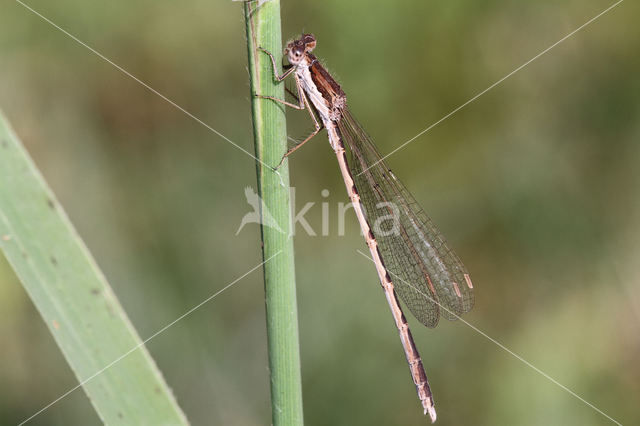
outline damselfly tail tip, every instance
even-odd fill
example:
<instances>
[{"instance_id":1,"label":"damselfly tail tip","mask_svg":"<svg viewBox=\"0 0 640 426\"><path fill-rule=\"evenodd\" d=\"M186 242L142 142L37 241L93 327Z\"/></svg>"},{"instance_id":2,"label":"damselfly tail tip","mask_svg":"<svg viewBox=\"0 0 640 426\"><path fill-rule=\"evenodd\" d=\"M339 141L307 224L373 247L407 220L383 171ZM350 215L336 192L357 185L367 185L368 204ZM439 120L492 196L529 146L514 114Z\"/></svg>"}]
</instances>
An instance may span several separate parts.
<instances>
[{"instance_id":1,"label":"damselfly tail tip","mask_svg":"<svg viewBox=\"0 0 640 426\"><path fill-rule=\"evenodd\" d=\"M432 400L428 400L429 404L428 405L424 407L424 412L425 416L428 413L432 423L435 423L437 416Z\"/></svg>"}]
</instances>

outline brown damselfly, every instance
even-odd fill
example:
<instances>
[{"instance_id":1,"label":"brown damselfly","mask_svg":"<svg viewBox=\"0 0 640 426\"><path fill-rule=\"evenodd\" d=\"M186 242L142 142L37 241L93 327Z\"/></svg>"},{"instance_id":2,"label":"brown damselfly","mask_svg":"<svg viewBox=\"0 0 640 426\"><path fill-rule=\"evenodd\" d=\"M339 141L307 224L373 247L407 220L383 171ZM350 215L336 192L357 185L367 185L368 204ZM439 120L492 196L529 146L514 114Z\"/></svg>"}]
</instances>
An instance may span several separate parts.
<instances>
[{"instance_id":1,"label":"brown damselfly","mask_svg":"<svg viewBox=\"0 0 640 426\"><path fill-rule=\"evenodd\" d=\"M323 129L327 130L330 144L336 154L347 191L377 270L378 275L399 332L414 383L425 412L435 422L436 416L433 398L422 362L396 295L400 297L417 319L427 327L435 327L441 315L452 320L471 309L474 301L472 282L466 269L430 219L407 190L386 165L370 138L350 113L343 90L311 52L316 47L316 38L310 34L303 34L300 39L288 43L285 53L289 62L284 73L279 75L273 54L262 49L271 59L276 80L281 81L291 74L295 79L298 103L291 103L273 97L261 96L298 109L308 109L316 130L307 138L287 151L282 161ZM347 160L345 144L350 151L351 159Z\"/></svg>"}]
</instances>

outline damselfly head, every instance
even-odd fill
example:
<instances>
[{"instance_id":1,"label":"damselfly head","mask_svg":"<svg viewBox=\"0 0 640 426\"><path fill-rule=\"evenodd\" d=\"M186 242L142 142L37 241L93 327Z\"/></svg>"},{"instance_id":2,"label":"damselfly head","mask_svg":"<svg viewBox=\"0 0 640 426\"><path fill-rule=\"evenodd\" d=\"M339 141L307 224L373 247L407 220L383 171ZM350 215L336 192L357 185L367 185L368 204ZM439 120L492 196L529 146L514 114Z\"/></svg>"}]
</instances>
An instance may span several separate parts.
<instances>
[{"instance_id":1,"label":"damselfly head","mask_svg":"<svg viewBox=\"0 0 640 426\"><path fill-rule=\"evenodd\" d=\"M289 63L293 65L297 65L303 60L305 53L310 52L314 49L316 45L316 41L315 37L311 34L303 34L301 38L288 43L287 47L284 52L284 53L288 58Z\"/></svg>"}]
</instances>

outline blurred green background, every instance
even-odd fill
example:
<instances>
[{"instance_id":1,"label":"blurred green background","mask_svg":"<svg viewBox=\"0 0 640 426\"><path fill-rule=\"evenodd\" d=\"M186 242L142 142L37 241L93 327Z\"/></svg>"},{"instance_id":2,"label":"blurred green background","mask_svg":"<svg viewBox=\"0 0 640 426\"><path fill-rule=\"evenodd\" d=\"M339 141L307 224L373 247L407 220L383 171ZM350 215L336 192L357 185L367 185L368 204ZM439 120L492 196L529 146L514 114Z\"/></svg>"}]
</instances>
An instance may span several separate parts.
<instances>
[{"instance_id":1,"label":"blurred green background","mask_svg":"<svg viewBox=\"0 0 640 426\"><path fill-rule=\"evenodd\" d=\"M640 5L628 0L389 158L390 165L427 210L466 263L476 287L476 306L464 319L623 424L640 424L640 271L640 78ZM261 262L259 228L251 223L235 236L243 215L252 210L245 202L244 187L257 185L253 160L14 1L6 1L0 16L0 104L97 260L143 339ZM516 1L382 2L333 0L318 2L282 2L284 38L312 31L318 39L317 54L342 83L353 112L386 154L611 5L605 1ZM309 425L425 425L402 351L373 267L355 249L366 249L351 211L347 217L347 236L337 236L337 204L348 200L325 135L295 154L290 162L297 208L314 201L306 219L321 234L321 202L329 202L330 236L310 236L298 226L295 240L305 419ZM29 5L249 151L253 151L242 5L228 1L124 1L98 2L30 0ZM150 342L148 347L193 425L258 425L271 424L261 272L257 271ZM601 425L610 421L463 323L442 321L436 330L428 330L409 317L435 396L440 425ZM6 261L0 256L0 424L17 424L77 384L76 380ZM95 425L100 423L84 393L78 390L31 421L33 425ZM304 111L288 113L290 135L298 139L313 129Z\"/></svg>"}]
</instances>

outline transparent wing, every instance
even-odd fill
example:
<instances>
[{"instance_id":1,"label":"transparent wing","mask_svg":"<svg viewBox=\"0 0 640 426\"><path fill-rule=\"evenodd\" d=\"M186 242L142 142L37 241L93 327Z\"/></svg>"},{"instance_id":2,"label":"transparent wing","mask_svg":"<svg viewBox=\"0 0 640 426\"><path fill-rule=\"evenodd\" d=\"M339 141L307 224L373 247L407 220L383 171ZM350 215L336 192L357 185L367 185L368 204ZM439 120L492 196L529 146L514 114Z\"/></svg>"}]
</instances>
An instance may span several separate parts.
<instances>
[{"instance_id":1,"label":"transparent wing","mask_svg":"<svg viewBox=\"0 0 640 426\"><path fill-rule=\"evenodd\" d=\"M354 178L368 220L379 246L382 259L389 272L397 293L419 321L428 327L436 327L440 315L450 320L470 310L474 302L473 287L467 270L431 220L404 186L386 165L369 137L351 115L347 109L338 123L338 128L351 153L350 170Z\"/></svg>"}]
</instances>

